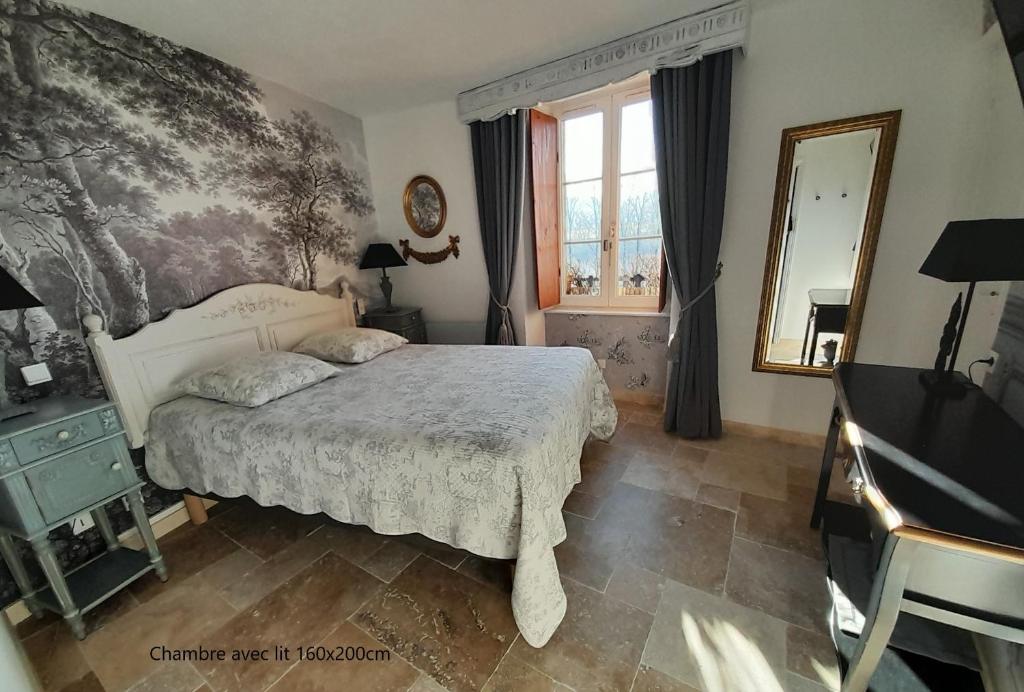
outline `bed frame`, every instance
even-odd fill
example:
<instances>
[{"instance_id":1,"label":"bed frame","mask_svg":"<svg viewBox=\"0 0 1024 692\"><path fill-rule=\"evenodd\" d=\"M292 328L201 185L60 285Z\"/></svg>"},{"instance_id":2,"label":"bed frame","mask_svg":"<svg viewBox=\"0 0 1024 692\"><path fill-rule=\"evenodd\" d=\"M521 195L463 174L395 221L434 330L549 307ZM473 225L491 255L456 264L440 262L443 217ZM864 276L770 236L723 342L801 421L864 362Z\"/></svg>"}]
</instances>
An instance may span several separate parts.
<instances>
[{"instance_id":1,"label":"bed frame","mask_svg":"<svg viewBox=\"0 0 1024 692\"><path fill-rule=\"evenodd\" d=\"M175 383L191 373L219 364L232 357L263 351L288 350L310 335L346 326L356 326L353 298L345 290L337 297L270 284L248 284L225 290L192 307L173 311L165 318L151 323L132 335L116 339L106 332L102 319L90 313L82 319L88 333L87 340L108 395L116 404L121 415L129 444L134 449L145 445L150 412L157 406L180 396ZM200 498L185 494L185 505L193 523L203 523L207 517Z\"/></svg>"}]
</instances>

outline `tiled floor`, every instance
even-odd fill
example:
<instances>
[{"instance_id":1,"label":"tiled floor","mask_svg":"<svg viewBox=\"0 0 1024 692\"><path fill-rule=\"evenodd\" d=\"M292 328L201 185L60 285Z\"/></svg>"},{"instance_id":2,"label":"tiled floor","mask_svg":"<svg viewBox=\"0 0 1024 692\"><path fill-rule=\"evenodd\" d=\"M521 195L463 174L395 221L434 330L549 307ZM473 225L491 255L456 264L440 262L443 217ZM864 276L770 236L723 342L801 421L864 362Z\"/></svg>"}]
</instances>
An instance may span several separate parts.
<instances>
[{"instance_id":1,"label":"tiled floor","mask_svg":"<svg viewBox=\"0 0 1024 692\"><path fill-rule=\"evenodd\" d=\"M583 480L565 504L568 539L555 549L568 598L568 614L548 645L535 650L519 637L509 603L510 565L487 560L417 537L388 538L318 516L307 517L242 501L221 503L206 526L184 526L160 540L172 577L166 585L149 576L87 617L91 632L84 642L75 642L61 622L26 623L20 628L26 648L48 690L168 691L221 690L602 690L821 690L837 685L838 674L825 627L825 589L818 537L807 526L819 449L730 434L718 441L684 442L661 432L656 411L623 404L619 431L611 444L588 443L582 462ZM275 644L292 648L292 661L152 661L152 647L274 651ZM294 662L297 646L347 647L366 654L360 662Z\"/></svg>"}]
</instances>

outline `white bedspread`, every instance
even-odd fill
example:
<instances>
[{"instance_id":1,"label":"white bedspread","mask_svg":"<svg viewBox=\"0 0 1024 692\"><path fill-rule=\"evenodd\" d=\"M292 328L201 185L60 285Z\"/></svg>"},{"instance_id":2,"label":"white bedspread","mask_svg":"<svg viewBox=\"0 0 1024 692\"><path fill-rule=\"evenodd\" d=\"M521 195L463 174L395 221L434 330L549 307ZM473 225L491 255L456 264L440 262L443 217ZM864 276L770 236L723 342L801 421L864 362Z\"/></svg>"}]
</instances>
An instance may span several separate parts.
<instances>
[{"instance_id":1,"label":"white bedspread","mask_svg":"<svg viewBox=\"0 0 1024 692\"><path fill-rule=\"evenodd\" d=\"M304 514L323 512L340 522L366 525L381 534L418 533L484 557L518 560L512 595L513 614L525 640L533 646L544 646L563 618L566 604L552 548L567 537L560 507L580 477L579 458L588 434L606 440L614 431L618 416L602 374L587 349L556 348L408 345L361 365L343 366L341 375L253 410L187 396L157 407L151 415L145 465L152 479L162 487L235 497L245 494L264 506L281 505Z\"/></svg>"}]
</instances>

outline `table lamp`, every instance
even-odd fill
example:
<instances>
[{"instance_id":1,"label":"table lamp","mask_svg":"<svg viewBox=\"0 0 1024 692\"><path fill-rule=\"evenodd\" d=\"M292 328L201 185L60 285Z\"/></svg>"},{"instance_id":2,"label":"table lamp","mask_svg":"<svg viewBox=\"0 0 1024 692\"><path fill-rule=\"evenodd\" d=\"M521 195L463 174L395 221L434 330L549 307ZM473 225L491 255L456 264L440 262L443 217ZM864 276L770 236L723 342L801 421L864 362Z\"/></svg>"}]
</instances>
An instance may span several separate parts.
<instances>
[{"instance_id":1,"label":"table lamp","mask_svg":"<svg viewBox=\"0 0 1024 692\"><path fill-rule=\"evenodd\" d=\"M947 225L919 270L922 274L950 282L968 282L966 298L960 292L952 307L942 335L933 370L923 373L920 378L923 385L934 394L953 397L962 396L966 391L967 379L954 370L975 288L977 281L1011 281L1024 280L1024 219L955 220Z\"/></svg>"},{"instance_id":2,"label":"table lamp","mask_svg":"<svg viewBox=\"0 0 1024 692\"><path fill-rule=\"evenodd\" d=\"M391 302L392 286L386 271L387 267L406 266L406 262L390 243L374 243L368 245L358 269L369 269L378 268L382 269L382 277L380 281L380 285L386 304L384 309L387 313L396 311Z\"/></svg>"},{"instance_id":3,"label":"table lamp","mask_svg":"<svg viewBox=\"0 0 1024 692\"><path fill-rule=\"evenodd\" d=\"M33 295L19 284L7 271L0 267L0 311L9 310L17 310L38 307L42 307L42 303ZM34 408L25 405L17 406L10 406L6 392L6 353L0 351L0 421L33 412Z\"/></svg>"}]
</instances>

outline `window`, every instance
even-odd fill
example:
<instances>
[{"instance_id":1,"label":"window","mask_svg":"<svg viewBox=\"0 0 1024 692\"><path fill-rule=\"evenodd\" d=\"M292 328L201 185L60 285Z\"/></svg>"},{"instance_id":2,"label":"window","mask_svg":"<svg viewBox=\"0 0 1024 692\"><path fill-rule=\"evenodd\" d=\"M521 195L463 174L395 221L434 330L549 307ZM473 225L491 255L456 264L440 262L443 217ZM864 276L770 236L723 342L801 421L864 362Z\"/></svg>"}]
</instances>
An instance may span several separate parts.
<instances>
[{"instance_id":1,"label":"window","mask_svg":"<svg viewBox=\"0 0 1024 692\"><path fill-rule=\"evenodd\" d=\"M651 102L647 86L605 89L555 105L552 111L558 121L558 216L560 256L560 304L657 309L664 279L659 201L655 167Z\"/></svg>"}]
</instances>

